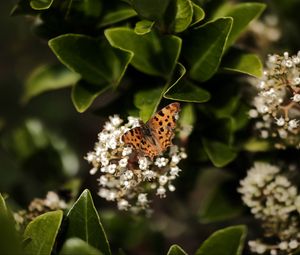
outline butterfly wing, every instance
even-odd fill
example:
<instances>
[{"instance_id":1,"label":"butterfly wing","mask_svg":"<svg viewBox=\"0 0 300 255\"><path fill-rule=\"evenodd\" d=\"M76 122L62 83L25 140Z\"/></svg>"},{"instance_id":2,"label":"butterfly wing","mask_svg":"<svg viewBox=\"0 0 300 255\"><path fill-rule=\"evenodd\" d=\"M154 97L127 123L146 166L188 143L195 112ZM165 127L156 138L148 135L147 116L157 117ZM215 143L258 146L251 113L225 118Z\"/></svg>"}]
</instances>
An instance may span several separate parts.
<instances>
[{"instance_id":1,"label":"butterfly wing","mask_svg":"<svg viewBox=\"0 0 300 255\"><path fill-rule=\"evenodd\" d=\"M152 158L158 154L158 149L155 144L151 136L145 136L142 127L135 127L125 133L122 137L122 139L124 143L132 145L134 149Z\"/></svg>"},{"instance_id":2,"label":"butterfly wing","mask_svg":"<svg viewBox=\"0 0 300 255\"><path fill-rule=\"evenodd\" d=\"M149 128L150 129L158 151L158 154L162 152L168 147L172 144L172 138L174 137L174 133L173 130L175 129L179 111L180 111L180 104L176 102L168 105L155 114L146 124Z\"/></svg>"}]
</instances>

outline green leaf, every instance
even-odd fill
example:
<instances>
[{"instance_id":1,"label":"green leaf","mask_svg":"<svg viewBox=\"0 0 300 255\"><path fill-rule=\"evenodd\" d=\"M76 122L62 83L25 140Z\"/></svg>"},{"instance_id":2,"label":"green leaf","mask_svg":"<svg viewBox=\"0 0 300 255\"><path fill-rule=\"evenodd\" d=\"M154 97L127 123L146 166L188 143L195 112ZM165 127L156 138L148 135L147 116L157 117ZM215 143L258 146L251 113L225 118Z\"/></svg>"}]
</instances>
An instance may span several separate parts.
<instances>
[{"instance_id":1,"label":"green leaf","mask_svg":"<svg viewBox=\"0 0 300 255\"><path fill-rule=\"evenodd\" d=\"M139 92L135 94L134 100L134 104L140 111L139 115L141 119L145 122L155 113L160 102L162 97L163 92L163 88L154 88L154 89L139 91Z\"/></svg>"},{"instance_id":2,"label":"green leaf","mask_svg":"<svg viewBox=\"0 0 300 255\"><path fill-rule=\"evenodd\" d=\"M53 0L31 0L30 3L31 8L37 10L44 10L49 9L53 2Z\"/></svg>"},{"instance_id":3,"label":"green leaf","mask_svg":"<svg viewBox=\"0 0 300 255\"><path fill-rule=\"evenodd\" d=\"M19 255L23 254L21 251L21 247L19 237L15 228L15 223L12 218L10 212L9 212L4 199L2 195L0 193L0 240L1 254L8 254Z\"/></svg>"},{"instance_id":4,"label":"green leaf","mask_svg":"<svg viewBox=\"0 0 300 255\"><path fill-rule=\"evenodd\" d=\"M239 226L234 226L225 228L217 231L210 236L201 246L197 251L195 255L241 255L243 248L247 230L245 226L241 225L237 225Z\"/></svg>"},{"instance_id":5,"label":"green leaf","mask_svg":"<svg viewBox=\"0 0 300 255\"><path fill-rule=\"evenodd\" d=\"M205 13L203 9L199 6L193 2L192 4L193 6L193 16L192 21L190 25L191 26L193 26L197 24L204 19L205 15Z\"/></svg>"},{"instance_id":6,"label":"green leaf","mask_svg":"<svg viewBox=\"0 0 300 255\"><path fill-rule=\"evenodd\" d=\"M167 79L171 75L176 64L180 53L181 47L181 38L174 36L166 36L160 37L156 32L152 31L144 35L137 35L134 30L127 28L124 27L120 28L114 28L105 30L105 35L108 40L112 46L119 48L127 52L131 52L134 56L131 63L136 69L147 74L151 75L164 77Z\"/></svg>"},{"instance_id":7,"label":"green leaf","mask_svg":"<svg viewBox=\"0 0 300 255\"><path fill-rule=\"evenodd\" d=\"M221 7L222 9L217 12L214 16L214 18L228 16L233 18L233 22L231 31L227 41L226 48L230 47L236 40L241 34L241 33L245 31L249 23L253 20L259 17L263 11L266 7L266 5L262 3L242 3L234 5L233 6L227 3L225 3L225 5Z\"/></svg>"},{"instance_id":8,"label":"green leaf","mask_svg":"<svg viewBox=\"0 0 300 255\"><path fill-rule=\"evenodd\" d=\"M113 87L108 86L103 88L99 88L99 87L92 84L90 84L82 80L81 79L78 83L73 86L71 95L72 101L77 111L81 113L87 110L91 105L96 98L103 93L108 90L112 88Z\"/></svg>"},{"instance_id":9,"label":"green leaf","mask_svg":"<svg viewBox=\"0 0 300 255\"><path fill-rule=\"evenodd\" d=\"M25 245L24 250L24 254L32 255L33 254L40 255L38 254L44 255L51 254L52 249L62 221L63 212L59 210L58 211L48 212L39 216L29 223L26 228L24 234Z\"/></svg>"},{"instance_id":10,"label":"green leaf","mask_svg":"<svg viewBox=\"0 0 300 255\"><path fill-rule=\"evenodd\" d=\"M237 153L231 147L226 144L216 141L214 141L203 138L202 141L205 151L207 154L209 158L216 167L222 167L234 160L237 155Z\"/></svg>"},{"instance_id":11,"label":"green leaf","mask_svg":"<svg viewBox=\"0 0 300 255\"><path fill-rule=\"evenodd\" d=\"M142 20L142 21L137 22L134 29L134 32L139 35L143 35L149 33L151 30L155 22L146 20Z\"/></svg>"},{"instance_id":12,"label":"green leaf","mask_svg":"<svg viewBox=\"0 0 300 255\"><path fill-rule=\"evenodd\" d=\"M123 9L113 10L115 11L110 11L106 14L103 17L99 25L99 27L103 27L107 26L112 25L119 22L136 16L138 14L131 8L121 8Z\"/></svg>"},{"instance_id":13,"label":"green leaf","mask_svg":"<svg viewBox=\"0 0 300 255\"><path fill-rule=\"evenodd\" d=\"M66 238L76 237L80 238L85 241L90 245L100 250L103 254L107 255L111 255L110 249L106 235L102 225L97 211L95 207L90 193L88 190L84 190L78 199L70 210L67 215L68 225L66 231Z\"/></svg>"},{"instance_id":14,"label":"green leaf","mask_svg":"<svg viewBox=\"0 0 300 255\"><path fill-rule=\"evenodd\" d=\"M36 69L32 73L26 82L25 87L25 91L23 97L23 101L27 101L36 96L44 92L57 89L63 88L74 84L80 79L80 75L71 71L65 67L61 65L46 65L48 66L43 66Z\"/></svg>"},{"instance_id":15,"label":"green leaf","mask_svg":"<svg viewBox=\"0 0 300 255\"><path fill-rule=\"evenodd\" d=\"M101 253L101 252L79 238L69 238L64 244L60 253L58 254L63 255L101 255L104 253Z\"/></svg>"},{"instance_id":16,"label":"green leaf","mask_svg":"<svg viewBox=\"0 0 300 255\"><path fill-rule=\"evenodd\" d=\"M178 33L182 32L188 28L192 21L193 17L193 6L191 0L177 0L177 9L175 19L174 30L177 34Z\"/></svg>"},{"instance_id":17,"label":"green leaf","mask_svg":"<svg viewBox=\"0 0 300 255\"><path fill-rule=\"evenodd\" d=\"M69 2L68 7L67 16L69 17L74 16L75 20L79 15L82 18L97 18L101 15L102 9L102 1L100 0L87 0L73 1L73 0Z\"/></svg>"},{"instance_id":18,"label":"green leaf","mask_svg":"<svg viewBox=\"0 0 300 255\"><path fill-rule=\"evenodd\" d=\"M187 255L187 254L180 246L176 245L172 245L169 249L169 250L167 254L168 255Z\"/></svg>"},{"instance_id":19,"label":"green leaf","mask_svg":"<svg viewBox=\"0 0 300 255\"><path fill-rule=\"evenodd\" d=\"M220 64L224 48L225 47L227 38L230 32L232 22L232 18L221 18L214 21L209 22L193 30L189 35L184 41L185 43L183 46L184 57L190 66L190 77L200 82L205 81L212 77L217 71Z\"/></svg>"},{"instance_id":20,"label":"green leaf","mask_svg":"<svg viewBox=\"0 0 300 255\"><path fill-rule=\"evenodd\" d=\"M229 53L228 58L225 58L223 63L222 64L222 68L226 70L251 75L258 78L262 76L263 68L262 64L259 58L256 54L246 53L241 53L234 55L235 54L230 54Z\"/></svg>"},{"instance_id":21,"label":"green leaf","mask_svg":"<svg viewBox=\"0 0 300 255\"><path fill-rule=\"evenodd\" d=\"M192 102L200 103L208 101L210 98L210 93L205 90L195 85L190 81L186 79L183 78L186 72L186 70L184 66L180 63L178 63L174 72L172 81L172 85L168 88L164 94L164 97L170 99L179 101Z\"/></svg>"},{"instance_id":22,"label":"green leaf","mask_svg":"<svg viewBox=\"0 0 300 255\"><path fill-rule=\"evenodd\" d=\"M227 171L220 169L211 168L202 170L196 187L200 187L200 192L196 194L201 197L201 201L199 211L199 218L200 222L205 224L214 222L227 220L236 217L241 213L241 207L239 203L235 203L232 198L232 194L229 192L225 192L227 186L232 185L233 175Z\"/></svg>"},{"instance_id":23,"label":"green leaf","mask_svg":"<svg viewBox=\"0 0 300 255\"><path fill-rule=\"evenodd\" d=\"M172 0L150 0L152 1L146 0L131 0L131 1L133 7L141 17L147 19L147 20L158 21L163 20L166 12L167 12L169 5Z\"/></svg>"},{"instance_id":24,"label":"green leaf","mask_svg":"<svg viewBox=\"0 0 300 255\"><path fill-rule=\"evenodd\" d=\"M103 40L98 40L84 35L74 34L65 34L50 40L49 45L52 50L60 61L64 64L71 70L80 74L81 74L82 78L91 83L96 84L101 88L111 85L115 87L118 85L132 57L132 53L125 52L111 47L108 43Z\"/></svg>"},{"instance_id":25,"label":"green leaf","mask_svg":"<svg viewBox=\"0 0 300 255\"><path fill-rule=\"evenodd\" d=\"M164 97L170 99L180 101L190 102L199 103L207 102L210 98L210 93L207 91L195 85L191 82L187 80L181 80L168 89L164 95Z\"/></svg>"}]
</instances>

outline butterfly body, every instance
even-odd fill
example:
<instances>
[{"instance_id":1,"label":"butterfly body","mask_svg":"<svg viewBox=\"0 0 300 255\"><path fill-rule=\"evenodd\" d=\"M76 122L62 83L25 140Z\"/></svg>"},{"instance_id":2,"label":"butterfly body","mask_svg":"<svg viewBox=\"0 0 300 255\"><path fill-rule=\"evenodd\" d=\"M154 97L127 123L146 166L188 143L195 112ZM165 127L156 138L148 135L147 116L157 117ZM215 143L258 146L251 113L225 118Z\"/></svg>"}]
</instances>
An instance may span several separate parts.
<instances>
[{"instance_id":1,"label":"butterfly body","mask_svg":"<svg viewBox=\"0 0 300 255\"><path fill-rule=\"evenodd\" d=\"M132 146L140 153L153 159L153 157L158 155L167 149L172 143L172 139L174 135L173 131L176 126L177 117L180 110L180 103L171 103L162 109L158 112L145 123L141 122L141 125L130 130L125 133L122 137L123 142Z\"/></svg>"}]
</instances>

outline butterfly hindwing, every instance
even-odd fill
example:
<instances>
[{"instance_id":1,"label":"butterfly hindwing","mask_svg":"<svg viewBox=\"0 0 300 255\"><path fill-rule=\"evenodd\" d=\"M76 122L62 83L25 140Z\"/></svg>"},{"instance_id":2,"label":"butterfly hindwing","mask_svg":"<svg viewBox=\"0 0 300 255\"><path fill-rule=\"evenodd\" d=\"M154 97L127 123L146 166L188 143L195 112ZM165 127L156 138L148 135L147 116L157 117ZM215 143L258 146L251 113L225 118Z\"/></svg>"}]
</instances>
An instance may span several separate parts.
<instances>
[{"instance_id":1,"label":"butterfly hindwing","mask_svg":"<svg viewBox=\"0 0 300 255\"><path fill-rule=\"evenodd\" d=\"M142 132L141 127L135 127L126 132L122 137L122 139L124 143L132 145L134 148L135 149L139 149L142 141L144 139L143 136Z\"/></svg>"},{"instance_id":2,"label":"butterfly hindwing","mask_svg":"<svg viewBox=\"0 0 300 255\"><path fill-rule=\"evenodd\" d=\"M132 145L136 150L142 152L142 154L147 155L152 158L156 155L158 154L157 148L156 147L153 141L152 137L146 136L144 131L143 133L143 128L141 127L136 127L126 132L122 137L122 139L124 143ZM143 127L146 128L148 127Z\"/></svg>"}]
</instances>

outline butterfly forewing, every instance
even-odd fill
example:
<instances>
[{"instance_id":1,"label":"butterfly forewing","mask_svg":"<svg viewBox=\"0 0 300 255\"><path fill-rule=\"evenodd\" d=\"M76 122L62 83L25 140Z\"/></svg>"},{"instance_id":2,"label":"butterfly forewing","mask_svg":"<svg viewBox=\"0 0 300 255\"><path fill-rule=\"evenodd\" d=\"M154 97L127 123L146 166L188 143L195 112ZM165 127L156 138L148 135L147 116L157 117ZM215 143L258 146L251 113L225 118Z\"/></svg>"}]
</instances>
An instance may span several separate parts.
<instances>
[{"instance_id":1,"label":"butterfly forewing","mask_svg":"<svg viewBox=\"0 0 300 255\"><path fill-rule=\"evenodd\" d=\"M177 120L178 114L180 110L180 104L178 103L172 103L162 109L158 112L145 124L149 126L149 127L151 131L152 135L159 150L159 153L163 152L166 148L170 146L172 143L171 141L174 135L173 129L174 130L175 129Z\"/></svg>"},{"instance_id":2,"label":"butterfly forewing","mask_svg":"<svg viewBox=\"0 0 300 255\"><path fill-rule=\"evenodd\" d=\"M135 149L152 158L163 152L164 150L172 144L171 141L174 135L173 129L175 130L178 113L180 110L180 103L171 103L155 114L146 124L142 124L142 126L131 129L122 136L122 140L127 144L131 144Z\"/></svg>"}]
</instances>

